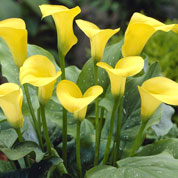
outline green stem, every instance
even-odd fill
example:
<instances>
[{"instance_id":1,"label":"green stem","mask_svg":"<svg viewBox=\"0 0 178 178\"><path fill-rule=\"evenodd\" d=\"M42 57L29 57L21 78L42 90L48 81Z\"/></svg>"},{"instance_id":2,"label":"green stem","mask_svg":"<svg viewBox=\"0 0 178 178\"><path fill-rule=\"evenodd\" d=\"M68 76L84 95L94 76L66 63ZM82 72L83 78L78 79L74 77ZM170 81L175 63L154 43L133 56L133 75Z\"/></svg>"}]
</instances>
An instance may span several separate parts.
<instances>
[{"instance_id":1,"label":"green stem","mask_svg":"<svg viewBox=\"0 0 178 178\"><path fill-rule=\"evenodd\" d=\"M118 103L118 99L119 98L115 97L114 105L113 108L110 122L110 126L107 142L105 152L102 164L104 165L104 163L105 165L108 159L110 148L112 137L113 129L114 125L115 115L117 109Z\"/></svg>"},{"instance_id":2,"label":"green stem","mask_svg":"<svg viewBox=\"0 0 178 178\"><path fill-rule=\"evenodd\" d=\"M18 136L18 138L19 142L23 142L24 141L22 135L20 128L16 128L18 129L15 129Z\"/></svg>"},{"instance_id":3,"label":"green stem","mask_svg":"<svg viewBox=\"0 0 178 178\"><path fill-rule=\"evenodd\" d=\"M113 166L118 158L119 154L120 140L121 126L122 112L122 98L121 96L118 110L118 112L117 127L115 141L114 151L113 160Z\"/></svg>"},{"instance_id":4,"label":"green stem","mask_svg":"<svg viewBox=\"0 0 178 178\"><path fill-rule=\"evenodd\" d=\"M63 127L62 134L63 132L62 137L63 144L62 147L62 156L65 166L67 166L67 110L66 112L65 108L63 108ZM63 81L65 78L65 55L64 57L60 51L59 49L59 55L60 65L62 73L61 77Z\"/></svg>"},{"instance_id":5,"label":"green stem","mask_svg":"<svg viewBox=\"0 0 178 178\"><path fill-rule=\"evenodd\" d=\"M40 135L41 142L42 142L42 138L41 135L42 137L41 124L42 124L41 121L41 116L40 112L41 114L40 106L37 111L38 127L38 131L41 136ZM44 151L44 147L43 143L41 143L41 146L40 146L42 150L43 151Z\"/></svg>"},{"instance_id":6,"label":"green stem","mask_svg":"<svg viewBox=\"0 0 178 178\"><path fill-rule=\"evenodd\" d=\"M80 152L80 131L81 121L77 120L77 125L76 140L76 158L79 175L79 178L83 177L82 176L82 169L81 165Z\"/></svg>"},{"instance_id":7,"label":"green stem","mask_svg":"<svg viewBox=\"0 0 178 178\"><path fill-rule=\"evenodd\" d=\"M63 144L62 147L62 156L64 163L65 166L67 166L67 112L65 108L63 108L63 130L62 134L63 132L62 137Z\"/></svg>"},{"instance_id":8,"label":"green stem","mask_svg":"<svg viewBox=\"0 0 178 178\"><path fill-rule=\"evenodd\" d=\"M143 133L146 126L147 122L143 122L142 121L141 126L138 133L135 141L132 148L131 147L131 151L129 155L131 157L132 157L138 149L139 147L142 143L141 144L142 141Z\"/></svg>"},{"instance_id":9,"label":"green stem","mask_svg":"<svg viewBox=\"0 0 178 178\"><path fill-rule=\"evenodd\" d=\"M62 80L66 79L65 78L65 55L64 57L60 51L59 53L59 57L60 65L62 73L61 76Z\"/></svg>"},{"instance_id":10,"label":"green stem","mask_svg":"<svg viewBox=\"0 0 178 178\"><path fill-rule=\"evenodd\" d=\"M35 131L40 145L41 149L44 150L42 139L42 136L39 129L37 128L39 128L38 123L36 119L34 111L30 97L30 96L27 84L22 85L24 86L24 89L27 100L28 105L32 118Z\"/></svg>"},{"instance_id":11,"label":"green stem","mask_svg":"<svg viewBox=\"0 0 178 178\"><path fill-rule=\"evenodd\" d=\"M22 134L20 128L16 128L18 129L15 129L18 136L18 138L19 142L23 142L24 140L22 136ZM25 164L28 168L30 165L30 161L26 155L24 158ZM18 163L18 162L15 162L15 163L19 168Z\"/></svg>"},{"instance_id":12,"label":"green stem","mask_svg":"<svg viewBox=\"0 0 178 178\"><path fill-rule=\"evenodd\" d=\"M100 141L102 130L103 123L104 119L103 120L104 116L104 112L105 110L102 106L101 110L99 122L99 143Z\"/></svg>"},{"instance_id":13,"label":"green stem","mask_svg":"<svg viewBox=\"0 0 178 178\"><path fill-rule=\"evenodd\" d=\"M40 106L37 111L37 116L38 124L40 132L41 132L41 116L40 111L41 113L40 108Z\"/></svg>"},{"instance_id":14,"label":"green stem","mask_svg":"<svg viewBox=\"0 0 178 178\"><path fill-rule=\"evenodd\" d=\"M42 120L42 122L44 134L47 147L47 149L50 156L51 154L51 144L49 136L48 131L46 120L45 111L45 106L41 104L40 105Z\"/></svg>"},{"instance_id":15,"label":"green stem","mask_svg":"<svg viewBox=\"0 0 178 178\"><path fill-rule=\"evenodd\" d=\"M95 150L95 156L94 165L95 167L98 163L99 157L100 144L101 132L103 123L104 109L105 108L101 108L100 118L98 120L99 123L96 123L96 127L97 125L96 130L96 135Z\"/></svg>"},{"instance_id":16,"label":"green stem","mask_svg":"<svg viewBox=\"0 0 178 178\"><path fill-rule=\"evenodd\" d=\"M115 145L116 143L114 141L113 146L111 152L110 159L109 160L109 164L112 165L114 158L114 153Z\"/></svg>"},{"instance_id":17,"label":"green stem","mask_svg":"<svg viewBox=\"0 0 178 178\"><path fill-rule=\"evenodd\" d=\"M98 113L98 99L97 97L95 104L95 112L96 116L95 121L96 130L95 145L95 152L94 165L95 167L98 163L99 154L100 140L100 127Z\"/></svg>"},{"instance_id":18,"label":"green stem","mask_svg":"<svg viewBox=\"0 0 178 178\"><path fill-rule=\"evenodd\" d=\"M100 126L99 121L99 115L98 108L99 98L96 98L95 103L95 124L96 130L95 145L95 152L94 165L95 167L98 163L99 153L100 142L99 138L100 138L99 134L100 136L99 130ZM98 67L96 65L96 61L94 61L94 82L96 86L98 83Z\"/></svg>"}]
</instances>

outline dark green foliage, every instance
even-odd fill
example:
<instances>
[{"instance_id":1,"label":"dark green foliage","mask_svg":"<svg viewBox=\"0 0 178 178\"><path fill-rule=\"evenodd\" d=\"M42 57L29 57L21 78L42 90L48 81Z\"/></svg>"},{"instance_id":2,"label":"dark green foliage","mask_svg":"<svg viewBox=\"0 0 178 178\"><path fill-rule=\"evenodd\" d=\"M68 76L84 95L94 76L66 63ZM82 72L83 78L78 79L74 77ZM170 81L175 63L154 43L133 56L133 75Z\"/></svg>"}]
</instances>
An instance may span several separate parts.
<instances>
[{"instance_id":1,"label":"dark green foliage","mask_svg":"<svg viewBox=\"0 0 178 178\"><path fill-rule=\"evenodd\" d=\"M30 168L28 168L20 170L13 171L5 173L0 173L0 178L43 178L47 177L48 173L48 172L52 166L54 166L58 165L61 161L58 157L50 157L52 158L45 159L38 163L32 164L34 165Z\"/></svg>"},{"instance_id":2,"label":"dark green foliage","mask_svg":"<svg viewBox=\"0 0 178 178\"><path fill-rule=\"evenodd\" d=\"M177 59L178 53L178 34L177 34L173 32L167 32L169 33L158 31L160 32L156 32L147 43L145 47L143 52L149 57L149 62L152 63L156 61L158 61L161 67L161 68L163 75L173 80L178 82L178 57Z\"/></svg>"}]
</instances>

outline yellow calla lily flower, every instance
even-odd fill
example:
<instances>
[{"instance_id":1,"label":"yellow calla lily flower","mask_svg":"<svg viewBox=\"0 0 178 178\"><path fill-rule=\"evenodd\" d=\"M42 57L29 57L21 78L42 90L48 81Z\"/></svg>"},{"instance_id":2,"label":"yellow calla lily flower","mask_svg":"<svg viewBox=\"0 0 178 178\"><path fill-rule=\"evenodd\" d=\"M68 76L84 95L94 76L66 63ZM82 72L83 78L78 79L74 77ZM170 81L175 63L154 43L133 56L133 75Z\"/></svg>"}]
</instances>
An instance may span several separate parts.
<instances>
[{"instance_id":1,"label":"yellow calla lily flower","mask_svg":"<svg viewBox=\"0 0 178 178\"><path fill-rule=\"evenodd\" d=\"M81 11L80 9L77 5L75 8L69 9L67 7L59 5L49 5L45 4L39 6L43 16L41 17L43 18L52 15L53 18L56 25L58 41L58 48L63 55L64 57L72 47L72 46L76 44L78 40L74 34L73 29L73 21L76 15L77 16Z\"/></svg>"},{"instance_id":2,"label":"yellow calla lily flower","mask_svg":"<svg viewBox=\"0 0 178 178\"><path fill-rule=\"evenodd\" d=\"M6 117L8 122L15 128L21 128L23 125L24 120L23 117L21 108L22 108L23 95L22 91L18 85L13 83L6 83L1 85L0 86L0 106L2 109Z\"/></svg>"},{"instance_id":3,"label":"yellow calla lily flower","mask_svg":"<svg viewBox=\"0 0 178 178\"><path fill-rule=\"evenodd\" d=\"M54 64L45 56L39 55L35 55L30 57L24 62L24 63L22 67L20 69L20 80L21 84L29 83L30 84L39 87L38 92L38 97L41 104L46 104L50 98L52 94L54 86L55 83L57 78L61 75L61 71L58 71L56 74L56 70Z\"/></svg>"},{"instance_id":4,"label":"yellow calla lily flower","mask_svg":"<svg viewBox=\"0 0 178 178\"><path fill-rule=\"evenodd\" d=\"M104 62L98 62L97 65L98 66L104 69L105 69L109 76L111 84L111 91L113 96L123 95L125 90L125 86L126 78L130 76L132 76L140 72L142 69L144 65L144 61L141 57L137 56L129 56L131 57L126 57L119 60L115 66L115 68L111 67L111 66Z\"/></svg>"},{"instance_id":5,"label":"yellow calla lily flower","mask_svg":"<svg viewBox=\"0 0 178 178\"><path fill-rule=\"evenodd\" d=\"M143 49L146 43L149 39L156 31L160 30L166 32L170 31L171 30L177 33L178 33L178 25L176 24L167 25L153 18L149 17L146 16L139 13L134 13L133 16L132 16L128 26L126 32L125 31L124 43L122 47L122 54L124 57L128 56L132 56L139 55Z\"/></svg>"},{"instance_id":6,"label":"yellow calla lily flower","mask_svg":"<svg viewBox=\"0 0 178 178\"><path fill-rule=\"evenodd\" d=\"M0 22L0 36L7 44L11 52L15 63L18 67L22 66L27 56L27 32L25 23L22 19L16 18L11 18L1 21Z\"/></svg>"},{"instance_id":7,"label":"yellow calla lily flower","mask_svg":"<svg viewBox=\"0 0 178 178\"><path fill-rule=\"evenodd\" d=\"M97 61L101 61L102 57L103 57L104 49L109 39L120 30L120 28L114 29L116 30L110 29L100 29L94 24L90 22L83 20L76 20L76 22L79 27L87 36L90 40L91 48L91 55L93 59L93 60Z\"/></svg>"},{"instance_id":8,"label":"yellow calla lily flower","mask_svg":"<svg viewBox=\"0 0 178 178\"><path fill-rule=\"evenodd\" d=\"M58 99L65 109L72 113L74 113L74 117L78 119L83 120L85 117L87 109L88 104L89 104L103 92L103 91L102 87L97 85L95 86L90 87L83 95L79 87L74 83L70 81L66 80L62 80L57 86L57 91L56 89Z\"/></svg>"},{"instance_id":9,"label":"yellow calla lily flower","mask_svg":"<svg viewBox=\"0 0 178 178\"><path fill-rule=\"evenodd\" d=\"M138 85L138 89L141 97L141 113L142 119L146 119L145 120L151 117L155 111L159 106L162 102L172 105L178 105L178 83L175 82L167 78L163 77L155 77L150 79L149 79L144 82L140 88Z\"/></svg>"}]
</instances>

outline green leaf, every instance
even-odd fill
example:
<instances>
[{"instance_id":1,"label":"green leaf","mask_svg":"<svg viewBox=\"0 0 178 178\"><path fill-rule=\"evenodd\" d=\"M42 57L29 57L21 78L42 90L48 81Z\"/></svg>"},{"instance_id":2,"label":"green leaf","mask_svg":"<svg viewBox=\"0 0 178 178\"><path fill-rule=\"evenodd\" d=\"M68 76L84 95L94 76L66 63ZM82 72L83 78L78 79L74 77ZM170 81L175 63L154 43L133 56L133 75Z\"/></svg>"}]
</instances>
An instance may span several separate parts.
<instances>
[{"instance_id":1,"label":"green leaf","mask_svg":"<svg viewBox=\"0 0 178 178\"><path fill-rule=\"evenodd\" d=\"M13 129L9 129L5 130L1 130L0 133L0 149L1 147L4 148L11 148L13 144L14 144L18 137L16 131Z\"/></svg>"},{"instance_id":2,"label":"green leaf","mask_svg":"<svg viewBox=\"0 0 178 178\"><path fill-rule=\"evenodd\" d=\"M77 83L82 92L84 92L90 87L93 85L94 85L94 70L93 65L94 67L93 60L91 59L89 59L85 64L83 67L81 72L78 78L78 79ZM102 61L105 62L107 62L109 65L114 66L121 57L121 48L123 41L120 42L115 44L111 46L107 47L104 53ZM107 74L103 69L99 68L98 69L98 84L102 86L104 90L108 87L109 83L109 79Z\"/></svg>"},{"instance_id":3,"label":"green leaf","mask_svg":"<svg viewBox=\"0 0 178 178\"><path fill-rule=\"evenodd\" d=\"M0 148L0 152L1 151L9 158L7 159L13 160L17 160L21 158L22 158L30 153L35 153L34 159L38 162L43 159L44 154L40 149L38 145L34 142L30 141L24 141L24 142L16 144L14 147L10 148Z\"/></svg>"},{"instance_id":4,"label":"green leaf","mask_svg":"<svg viewBox=\"0 0 178 178\"><path fill-rule=\"evenodd\" d=\"M174 110L172 107L164 104L163 106L164 108L163 107L163 112L161 114L161 119L159 123L155 125L152 126L152 128L156 134L156 135L160 137L161 136L163 136L167 134L173 126L173 124L171 120L172 117L175 111Z\"/></svg>"},{"instance_id":5,"label":"green leaf","mask_svg":"<svg viewBox=\"0 0 178 178\"><path fill-rule=\"evenodd\" d=\"M79 75L81 71L81 70L79 69L75 66L69 66L68 68L67 66L65 70L66 74L66 79L71 81L75 83L76 83Z\"/></svg>"},{"instance_id":6,"label":"green leaf","mask_svg":"<svg viewBox=\"0 0 178 178\"><path fill-rule=\"evenodd\" d=\"M0 160L0 173L2 173L13 170L14 168L10 163L9 161L4 161Z\"/></svg>"},{"instance_id":7,"label":"green leaf","mask_svg":"<svg viewBox=\"0 0 178 178\"><path fill-rule=\"evenodd\" d=\"M103 165L102 166L98 166L93 168L88 171L87 172L85 176L85 178L110 178L114 177L115 173L115 170L116 172L117 168L111 166Z\"/></svg>"},{"instance_id":8,"label":"green leaf","mask_svg":"<svg viewBox=\"0 0 178 178\"><path fill-rule=\"evenodd\" d=\"M153 156L139 157L133 157L124 159L118 162L117 163L119 167L120 168L117 168L109 166L100 166L93 168L87 172L85 178L94 178L98 177L106 178L110 177L111 178L117 178L115 177L122 178L151 178L176 178L178 173L177 167L178 165L178 160L173 158L169 153L166 152L161 154Z\"/></svg>"},{"instance_id":9,"label":"green leaf","mask_svg":"<svg viewBox=\"0 0 178 178\"><path fill-rule=\"evenodd\" d=\"M146 146L142 147L142 149L135 155L140 156L146 156L159 154L164 151L166 150L167 151L171 153L174 157L174 158L178 159L178 139L174 138L170 138L168 139L160 140L152 144L150 144Z\"/></svg>"},{"instance_id":10,"label":"green leaf","mask_svg":"<svg viewBox=\"0 0 178 178\"><path fill-rule=\"evenodd\" d=\"M52 157L47 159L41 161L41 162L33 164L31 168L28 168L14 171L10 172L2 173L0 174L0 178L29 178L33 177L40 178L47 178L48 173L50 169L54 166L58 165L58 164L63 161L60 158L56 157Z\"/></svg>"},{"instance_id":11,"label":"green leaf","mask_svg":"<svg viewBox=\"0 0 178 178\"><path fill-rule=\"evenodd\" d=\"M51 100L50 100L47 104L45 108L46 116L47 120L53 121L54 122L61 128L63 127L62 122L63 122L62 117L63 119L62 114L62 107L57 100L57 98L55 102L54 100L55 99ZM67 113L67 118L68 130L68 134L71 135L75 135L75 121L73 117L73 114L69 113Z\"/></svg>"},{"instance_id":12,"label":"green leaf","mask_svg":"<svg viewBox=\"0 0 178 178\"><path fill-rule=\"evenodd\" d=\"M2 75L10 82L16 83L19 84L18 69L18 68L15 64L12 58L12 56L9 50L9 49L4 41L0 38L0 61L2 69Z\"/></svg>"},{"instance_id":13,"label":"green leaf","mask_svg":"<svg viewBox=\"0 0 178 178\"><path fill-rule=\"evenodd\" d=\"M81 147L85 148L87 149L90 145L91 147L91 145L95 140L95 138L93 137L95 130L94 132L94 127L92 123L86 119L83 120L85 121L82 121L80 133Z\"/></svg>"},{"instance_id":14,"label":"green leaf","mask_svg":"<svg viewBox=\"0 0 178 178\"><path fill-rule=\"evenodd\" d=\"M0 123L6 121L6 118L2 110L0 108Z\"/></svg>"},{"instance_id":15,"label":"green leaf","mask_svg":"<svg viewBox=\"0 0 178 178\"><path fill-rule=\"evenodd\" d=\"M118 177L123 178L135 176L139 178L139 177L142 178L142 177L146 178L150 178L150 174L153 178L165 178L170 177L168 178L173 178L177 177L178 172L177 168L178 164L178 160L174 159L170 154L165 152L158 155L153 156L139 157L128 158L117 162L119 167L118 171L117 172Z\"/></svg>"}]
</instances>

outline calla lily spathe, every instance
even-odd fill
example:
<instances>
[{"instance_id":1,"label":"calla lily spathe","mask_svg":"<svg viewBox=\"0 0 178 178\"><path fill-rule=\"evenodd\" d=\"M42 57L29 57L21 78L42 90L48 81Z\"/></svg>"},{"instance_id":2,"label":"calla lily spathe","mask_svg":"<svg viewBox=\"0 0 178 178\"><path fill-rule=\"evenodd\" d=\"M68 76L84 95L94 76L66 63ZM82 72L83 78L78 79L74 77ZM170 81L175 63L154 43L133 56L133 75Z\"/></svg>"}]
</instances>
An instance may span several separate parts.
<instances>
[{"instance_id":1,"label":"calla lily spathe","mask_svg":"<svg viewBox=\"0 0 178 178\"><path fill-rule=\"evenodd\" d=\"M10 50L13 57L13 59L15 63L18 67L22 66L22 65L26 59L27 55L27 32L25 23L22 19L16 18L11 18L1 21L0 22L0 36L7 44Z\"/></svg>"},{"instance_id":2,"label":"calla lily spathe","mask_svg":"<svg viewBox=\"0 0 178 178\"><path fill-rule=\"evenodd\" d=\"M45 56L39 55L35 55L30 57L24 62L24 63L22 67L20 69L20 80L21 84L29 83L30 84L39 87L38 92L38 97L41 104L46 104L50 98L52 94L54 86L55 83L57 78L61 75L61 71L58 71L56 74L56 70L54 64Z\"/></svg>"},{"instance_id":3,"label":"calla lily spathe","mask_svg":"<svg viewBox=\"0 0 178 178\"><path fill-rule=\"evenodd\" d=\"M53 18L56 25L58 42L58 48L64 57L72 47L72 46L76 44L78 40L74 34L73 29L73 21L76 15L77 16L81 11L80 9L77 5L75 8L69 9L67 7L59 5L49 5L45 4L39 6L43 16L41 17L44 18L51 15L52 15Z\"/></svg>"},{"instance_id":4,"label":"calla lily spathe","mask_svg":"<svg viewBox=\"0 0 178 178\"><path fill-rule=\"evenodd\" d=\"M115 68L112 68L111 66L104 62L98 62L97 65L98 66L104 69L105 69L109 76L111 84L111 91L113 96L123 95L125 90L125 86L126 78L130 76L132 76L138 73L142 70L144 65L144 61L141 57L137 56L129 56L131 57L126 57L119 60L115 66Z\"/></svg>"},{"instance_id":5,"label":"calla lily spathe","mask_svg":"<svg viewBox=\"0 0 178 178\"><path fill-rule=\"evenodd\" d=\"M93 60L97 61L101 61L102 57L103 57L104 49L109 39L120 30L120 28L114 29L116 30L110 29L100 29L94 24L90 22L83 20L76 20L76 22L79 27L86 35L90 40L91 48L91 55Z\"/></svg>"},{"instance_id":6,"label":"calla lily spathe","mask_svg":"<svg viewBox=\"0 0 178 178\"><path fill-rule=\"evenodd\" d=\"M83 120L85 117L87 109L88 104L89 104L99 96L103 91L102 87L98 86L98 85L90 87L83 95L79 87L74 83L70 81L66 80L62 80L57 86L57 91L56 89L58 99L65 109L72 113L74 113L74 117L78 119Z\"/></svg>"},{"instance_id":7,"label":"calla lily spathe","mask_svg":"<svg viewBox=\"0 0 178 178\"><path fill-rule=\"evenodd\" d=\"M178 105L178 83L175 82L167 78L163 77L156 77L149 79L144 82L141 87L139 85L138 88L141 98L141 118L145 120L146 120L152 116L155 111L159 106L162 102L172 105Z\"/></svg>"},{"instance_id":8,"label":"calla lily spathe","mask_svg":"<svg viewBox=\"0 0 178 178\"><path fill-rule=\"evenodd\" d=\"M124 43L122 47L122 54L124 57L129 56L135 56L140 54L144 47L146 43L149 39L156 31L160 30L166 32L170 31L171 30L177 33L178 33L178 25L176 24L166 25L155 19L150 17L148 17L139 13L134 13L132 17L126 30L124 39Z\"/></svg>"},{"instance_id":9,"label":"calla lily spathe","mask_svg":"<svg viewBox=\"0 0 178 178\"><path fill-rule=\"evenodd\" d=\"M12 127L17 128L22 128L24 120L23 118L22 111L22 107L23 95L22 91L18 85L14 83L7 83L0 85L0 106L2 109L6 117L8 122L10 123Z\"/></svg>"}]
</instances>

